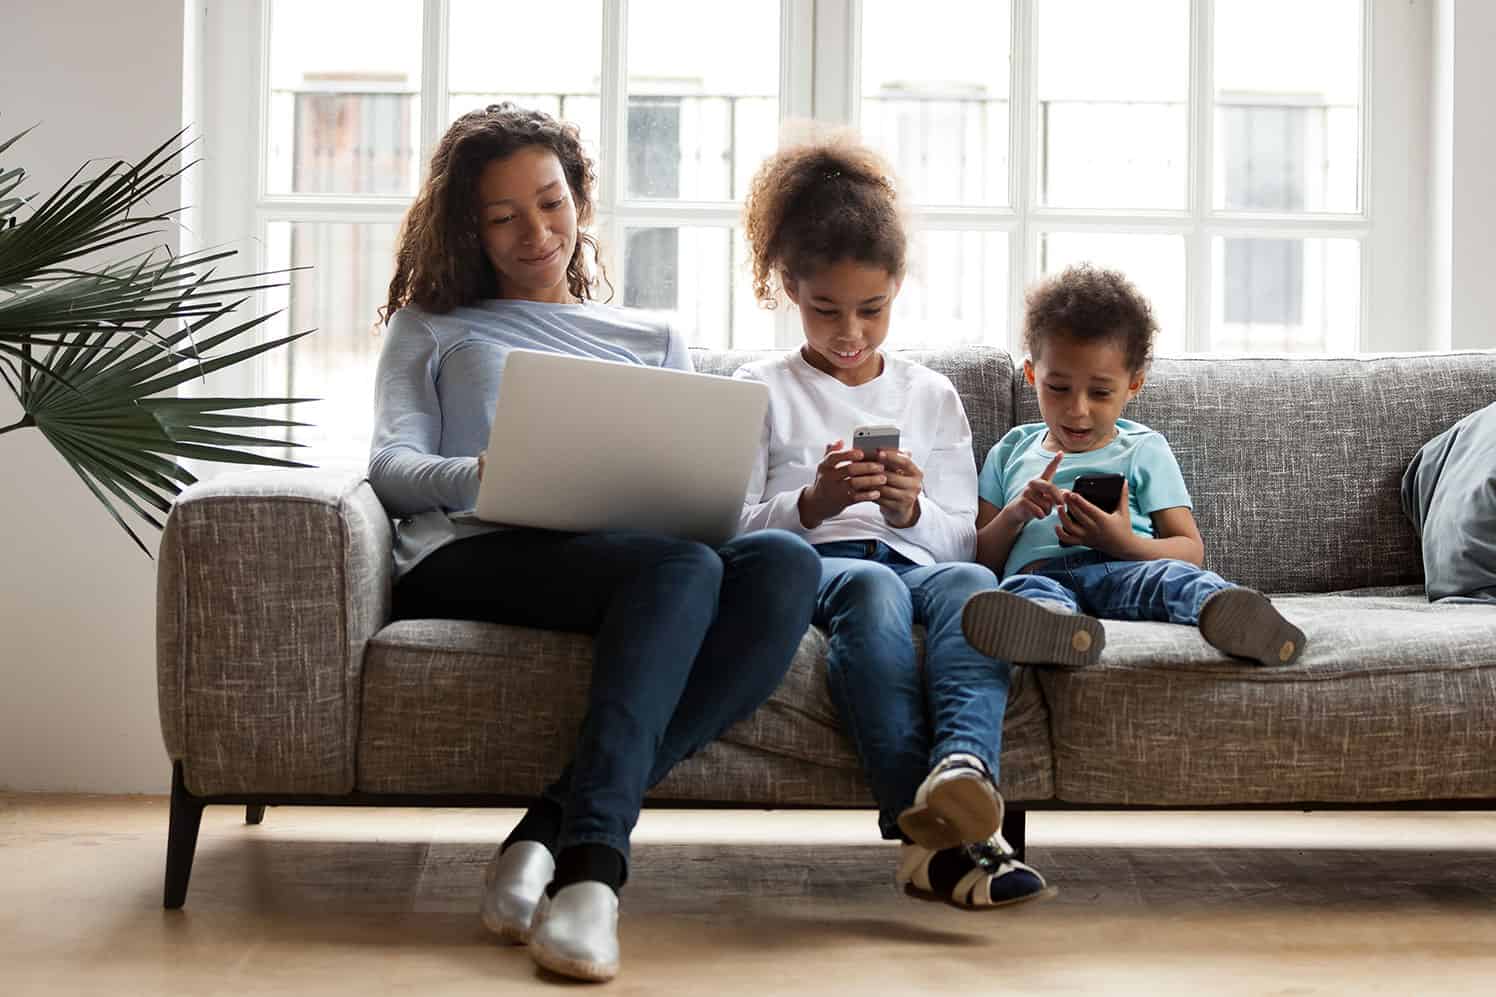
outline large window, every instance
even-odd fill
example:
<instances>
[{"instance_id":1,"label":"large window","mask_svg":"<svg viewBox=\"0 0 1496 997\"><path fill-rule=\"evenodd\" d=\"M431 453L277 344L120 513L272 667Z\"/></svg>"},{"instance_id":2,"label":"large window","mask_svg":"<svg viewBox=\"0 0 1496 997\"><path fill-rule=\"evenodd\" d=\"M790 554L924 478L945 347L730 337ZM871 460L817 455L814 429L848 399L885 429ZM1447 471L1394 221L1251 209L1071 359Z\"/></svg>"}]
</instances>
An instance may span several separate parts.
<instances>
[{"instance_id":1,"label":"large window","mask_svg":"<svg viewBox=\"0 0 1496 997\"><path fill-rule=\"evenodd\" d=\"M801 117L854 126L892 161L916 221L908 277L896 308L891 347L983 343L1018 348L1024 288L1040 276L1086 259L1125 270L1152 299L1162 328L1160 351L1356 351L1376 313L1369 262L1411 235L1376 228L1368 148L1373 15L1396 0L948 0L740 0L728 5L685 0L227 0L203 50L212 210L205 234L215 242L252 237L263 266L300 267L283 301L282 327L320 331L257 368L259 391L325 400L300 412L317 428L299 432L313 462L357 466L364 460L379 337L373 323L391 272L394 234L437 137L458 114L504 99L536 107L576 123L600 170L598 234L617 303L669 312L697 346L784 347L799 341L791 310L761 310L750 295L740 202L754 169L778 142L782 121ZM1407 59L1385 44L1378 58Z\"/></svg>"}]
</instances>

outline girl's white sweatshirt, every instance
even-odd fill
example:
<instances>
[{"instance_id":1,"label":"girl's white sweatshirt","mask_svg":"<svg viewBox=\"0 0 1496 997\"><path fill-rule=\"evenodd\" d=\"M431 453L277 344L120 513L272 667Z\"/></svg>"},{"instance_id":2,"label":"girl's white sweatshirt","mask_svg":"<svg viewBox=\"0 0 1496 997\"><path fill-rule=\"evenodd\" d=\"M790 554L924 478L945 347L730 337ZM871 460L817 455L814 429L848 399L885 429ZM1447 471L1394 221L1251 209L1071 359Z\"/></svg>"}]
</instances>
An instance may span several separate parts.
<instances>
[{"instance_id":1,"label":"girl's white sweatshirt","mask_svg":"<svg viewBox=\"0 0 1496 997\"><path fill-rule=\"evenodd\" d=\"M977 479L970 427L958 393L946 376L884 351L882 373L867 383L851 387L809 364L798 349L775 358L744 365L733 376L767 384L771 395L760 451L750 481L739 529L779 528L795 532L813 544L847 540L880 540L919 565L973 559L976 533ZM925 474L918 520L903 530L888 526L875 502L856 503L809 531L801 523L797 505L801 490L811 485L827 445L839 440L850 450L854 428L869 424L894 424L901 430L900 448L909 453Z\"/></svg>"}]
</instances>

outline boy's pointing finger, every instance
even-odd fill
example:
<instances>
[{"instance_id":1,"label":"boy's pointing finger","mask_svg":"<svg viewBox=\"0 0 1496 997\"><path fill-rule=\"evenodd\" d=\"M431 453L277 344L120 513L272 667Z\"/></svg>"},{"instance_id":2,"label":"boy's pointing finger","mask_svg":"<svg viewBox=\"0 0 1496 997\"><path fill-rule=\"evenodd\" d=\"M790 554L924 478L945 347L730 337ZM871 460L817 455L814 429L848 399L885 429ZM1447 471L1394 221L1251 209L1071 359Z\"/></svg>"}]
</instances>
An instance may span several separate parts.
<instances>
[{"instance_id":1,"label":"boy's pointing finger","mask_svg":"<svg viewBox=\"0 0 1496 997\"><path fill-rule=\"evenodd\" d=\"M1063 458L1063 453L1057 453L1040 476L1046 482L1051 481L1059 466Z\"/></svg>"}]
</instances>

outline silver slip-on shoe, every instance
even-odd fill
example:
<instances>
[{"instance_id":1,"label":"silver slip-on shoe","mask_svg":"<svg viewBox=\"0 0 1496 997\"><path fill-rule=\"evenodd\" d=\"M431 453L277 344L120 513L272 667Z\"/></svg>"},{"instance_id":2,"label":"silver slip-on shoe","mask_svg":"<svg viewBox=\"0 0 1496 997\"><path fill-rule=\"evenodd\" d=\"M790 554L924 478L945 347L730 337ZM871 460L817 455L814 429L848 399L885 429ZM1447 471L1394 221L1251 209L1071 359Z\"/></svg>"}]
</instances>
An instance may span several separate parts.
<instances>
[{"instance_id":1,"label":"silver slip-on shoe","mask_svg":"<svg viewBox=\"0 0 1496 997\"><path fill-rule=\"evenodd\" d=\"M485 870L483 895L480 907L482 922L488 930L510 944L524 944L528 942L535 913L546 887L553 878L555 863L551 852L542 844L532 841L518 841L496 853Z\"/></svg>"},{"instance_id":2,"label":"silver slip-on shoe","mask_svg":"<svg viewBox=\"0 0 1496 997\"><path fill-rule=\"evenodd\" d=\"M941 759L918 788L913 804L899 815L897 823L906 836L924 847L937 850L985 840L999 830L1003 817L1004 803L984 764L974 755L956 753Z\"/></svg>"},{"instance_id":3,"label":"silver slip-on shoe","mask_svg":"<svg viewBox=\"0 0 1496 997\"><path fill-rule=\"evenodd\" d=\"M537 913L528 949L538 965L553 972L585 981L605 982L617 975L619 968L618 918L619 904L617 894L604 882L584 881L561 888L554 897L544 898Z\"/></svg>"},{"instance_id":4,"label":"silver slip-on shoe","mask_svg":"<svg viewBox=\"0 0 1496 997\"><path fill-rule=\"evenodd\" d=\"M1205 601L1200 614L1199 629L1205 640L1226 654L1253 660L1263 665L1287 665L1295 661L1302 652L1306 640L1303 632L1283 618L1267 597L1254 590L1242 587L1233 587L1216 592Z\"/></svg>"},{"instance_id":5,"label":"silver slip-on shoe","mask_svg":"<svg viewBox=\"0 0 1496 997\"><path fill-rule=\"evenodd\" d=\"M1105 646L1105 630L1099 620L1056 605L1051 606L1007 591L989 590L972 595L963 607L962 622L964 635L972 647L984 654L1012 663L1078 668L1093 664Z\"/></svg>"}]
</instances>

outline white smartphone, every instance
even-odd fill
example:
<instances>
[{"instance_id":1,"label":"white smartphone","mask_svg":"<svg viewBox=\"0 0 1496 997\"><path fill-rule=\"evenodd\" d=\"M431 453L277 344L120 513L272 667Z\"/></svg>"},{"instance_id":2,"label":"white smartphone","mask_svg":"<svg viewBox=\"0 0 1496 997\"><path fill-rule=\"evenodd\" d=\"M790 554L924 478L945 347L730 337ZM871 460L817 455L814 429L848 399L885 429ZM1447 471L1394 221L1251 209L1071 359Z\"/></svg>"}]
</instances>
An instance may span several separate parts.
<instances>
[{"instance_id":1,"label":"white smartphone","mask_svg":"<svg viewBox=\"0 0 1496 997\"><path fill-rule=\"evenodd\" d=\"M860 426L854 429L851 448L862 451L865 460L870 461L876 460L876 453L880 450L899 450L900 430L896 425L876 424Z\"/></svg>"}]
</instances>

